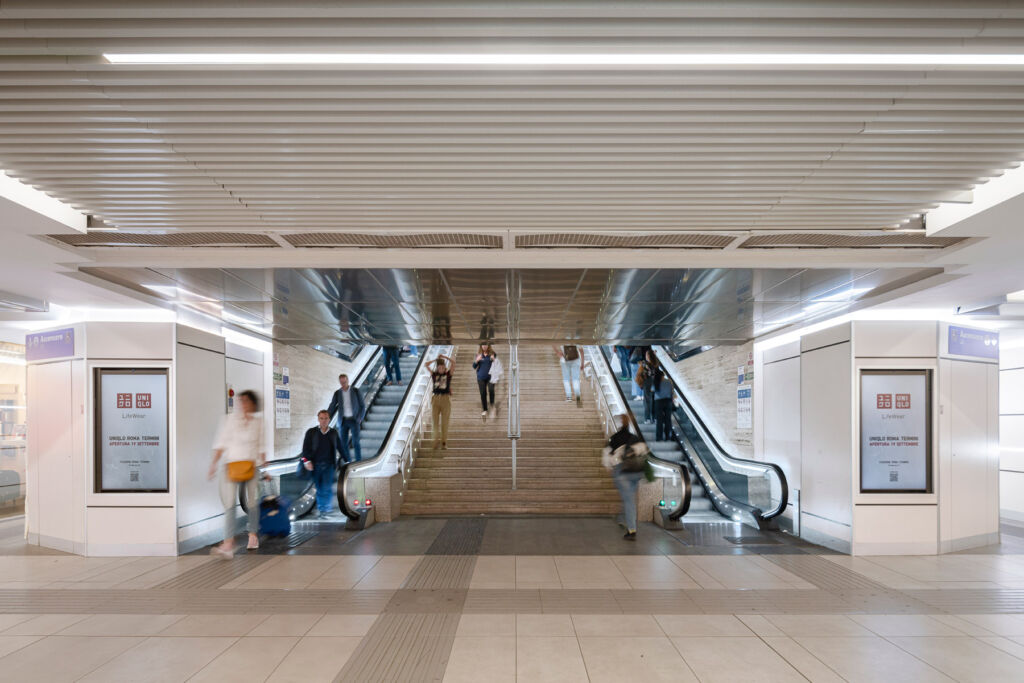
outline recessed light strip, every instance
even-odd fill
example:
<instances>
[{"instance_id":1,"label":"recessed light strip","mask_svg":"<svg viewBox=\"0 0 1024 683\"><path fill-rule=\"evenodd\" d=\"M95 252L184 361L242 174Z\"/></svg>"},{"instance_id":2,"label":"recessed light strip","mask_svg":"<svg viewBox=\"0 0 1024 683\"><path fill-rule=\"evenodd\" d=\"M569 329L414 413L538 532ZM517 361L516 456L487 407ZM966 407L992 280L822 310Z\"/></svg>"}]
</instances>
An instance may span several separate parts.
<instances>
[{"instance_id":1,"label":"recessed light strip","mask_svg":"<svg viewBox=\"0 0 1024 683\"><path fill-rule=\"evenodd\" d=\"M760 53L428 53L105 53L104 57L113 64L222 65L402 65L445 66L450 65L473 66L652 66L726 67L731 66L971 66L1014 67L1024 66L1024 54L916 54Z\"/></svg>"}]
</instances>

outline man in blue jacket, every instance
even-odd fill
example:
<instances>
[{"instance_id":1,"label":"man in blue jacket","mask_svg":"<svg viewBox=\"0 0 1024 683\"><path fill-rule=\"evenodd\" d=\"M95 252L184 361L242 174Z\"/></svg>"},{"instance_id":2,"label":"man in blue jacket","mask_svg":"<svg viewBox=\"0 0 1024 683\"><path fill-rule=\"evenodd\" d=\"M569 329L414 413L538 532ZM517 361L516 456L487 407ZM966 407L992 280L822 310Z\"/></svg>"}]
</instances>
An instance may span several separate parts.
<instances>
[{"instance_id":1,"label":"man in blue jacket","mask_svg":"<svg viewBox=\"0 0 1024 683\"><path fill-rule=\"evenodd\" d=\"M340 388L334 393L333 398L328 408L329 417L333 418L335 414L339 413L338 430L342 455L346 462L357 462L361 460L360 432L360 426L365 414L365 405L360 393L355 387L350 386L347 374L340 374L339 378ZM349 437L353 440L355 455L354 461L349 457Z\"/></svg>"},{"instance_id":2,"label":"man in blue jacket","mask_svg":"<svg viewBox=\"0 0 1024 683\"><path fill-rule=\"evenodd\" d=\"M305 469L312 472L313 479L316 490L316 500L320 519L326 519L331 511L333 488L337 465L336 456L340 449L340 440L338 434L329 428L330 416L327 410L320 410L317 415L319 426L311 428L305 433L302 450L302 459Z\"/></svg>"}]
</instances>

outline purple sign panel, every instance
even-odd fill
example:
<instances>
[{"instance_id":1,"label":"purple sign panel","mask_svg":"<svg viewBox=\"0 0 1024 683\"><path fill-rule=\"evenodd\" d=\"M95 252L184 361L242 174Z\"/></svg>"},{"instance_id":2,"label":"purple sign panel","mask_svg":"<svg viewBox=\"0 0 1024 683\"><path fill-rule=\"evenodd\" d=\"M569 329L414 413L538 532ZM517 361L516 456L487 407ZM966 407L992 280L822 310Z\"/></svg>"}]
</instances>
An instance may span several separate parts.
<instances>
[{"instance_id":1,"label":"purple sign panel","mask_svg":"<svg viewBox=\"0 0 1024 683\"><path fill-rule=\"evenodd\" d=\"M955 326L950 325L948 329L948 354L953 355L995 359L999 359L998 333Z\"/></svg>"},{"instance_id":2,"label":"purple sign panel","mask_svg":"<svg viewBox=\"0 0 1024 683\"><path fill-rule=\"evenodd\" d=\"M74 328L63 329L30 334L26 336L26 360L31 361L74 356L75 351L74 334Z\"/></svg>"}]
</instances>

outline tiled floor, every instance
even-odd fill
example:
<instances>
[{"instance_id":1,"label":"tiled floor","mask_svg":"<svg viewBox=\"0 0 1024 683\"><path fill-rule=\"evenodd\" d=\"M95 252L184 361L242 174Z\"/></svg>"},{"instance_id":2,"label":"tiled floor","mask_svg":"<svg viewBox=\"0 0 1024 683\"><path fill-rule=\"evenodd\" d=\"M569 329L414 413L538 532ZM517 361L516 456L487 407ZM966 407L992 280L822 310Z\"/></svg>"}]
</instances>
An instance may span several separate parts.
<instances>
[{"instance_id":1,"label":"tiled floor","mask_svg":"<svg viewBox=\"0 0 1024 683\"><path fill-rule=\"evenodd\" d=\"M325 525L307 541L281 542L227 563L199 553L177 558L82 558L17 544L17 521L0 524L0 679L7 681L591 681L1024 681L1024 537L1008 532L999 546L938 557L846 557L774 532L765 534L731 524L669 532L645 525L636 544L626 543L613 523L595 518L450 520L423 518L352 532Z\"/></svg>"}]
</instances>

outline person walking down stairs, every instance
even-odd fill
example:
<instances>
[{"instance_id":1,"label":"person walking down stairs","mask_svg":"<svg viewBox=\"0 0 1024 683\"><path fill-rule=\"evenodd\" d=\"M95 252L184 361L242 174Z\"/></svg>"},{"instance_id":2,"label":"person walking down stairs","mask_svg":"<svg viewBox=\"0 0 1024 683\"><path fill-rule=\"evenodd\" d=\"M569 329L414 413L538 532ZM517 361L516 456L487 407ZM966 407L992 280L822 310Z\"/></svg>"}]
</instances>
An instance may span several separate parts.
<instances>
[{"instance_id":1,"label":"person walking down stairs","mask_svg":"<svg viewBox=\"0 0 1024 683\"><path fill-rule=\"evenodd\" d=\"M428 362L426 366L431 373L433 392L431 407L432 411L432 432L433 438L432 449L437 450L439 443L442 450L447 448L447 435L451 409L451 381L455 363L448 356L440 355L436 359Z\"/></svg>"},{"instance_id":2,"label":"person walking down stairs","mask_svg":"<svg viewBox=\"0 0 1024 683\"><path fill-rule=\"evenodd\" d=\"M553 346L558 355L561 368L566 398L566 401L572 401L574 397L578 407L582 407L580 378L584 365L584 356L582 348L575 345Z\"/></svg>"},{"instance_id":3,"label":"person walking down stairs","mask_svg":"<svg viewBox=\"0 0 1024 683\"><path fill-rule=\"evenodd\" d=\"M493 350L489 345L481 345L478 350L477 354L472 366L476 371L476 376L481 399L482 407L481 417L487 418L491 406L493 406L495 399L495 388L491 381L490 373L492 364L495 358ZM488 403L488 396L489 395L490 403Z\"/></svg>"}]
</instances>

